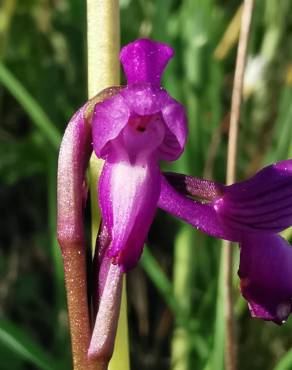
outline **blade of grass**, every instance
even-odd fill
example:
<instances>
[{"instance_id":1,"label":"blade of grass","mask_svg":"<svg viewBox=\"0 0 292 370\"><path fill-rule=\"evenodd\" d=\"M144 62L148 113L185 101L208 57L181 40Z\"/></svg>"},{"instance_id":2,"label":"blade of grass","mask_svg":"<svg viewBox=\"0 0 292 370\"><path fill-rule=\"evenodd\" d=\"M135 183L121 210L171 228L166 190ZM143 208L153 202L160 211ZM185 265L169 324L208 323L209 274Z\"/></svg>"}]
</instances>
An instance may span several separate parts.
<instances>
[{"instance_id":1,"label":"blade of grass","mask_svg":"<svg viewBox=\"0 0 292 370\"><path fill-rule=\"evenodd\" d=\"M291 127L292 113L291 98L292 100L292 90L290 85L284 88L280 99L278 116L274 125L273 132L273 140L266 155L265 160L265 164L269 164L273 162L292 157L292 131Z\"/></svg>"},{"instance_id":2,"label":"blade of grass","mask_svg":"<svg viewBox=\"0 0 292 370\"><path fill-rule=\"evenodd\" d=\"M290 370L292 367L292 349L291 349L283 356L282 357L276 365L274 369L275 370Z\"/></svg>"},{"instance_id":3,"label":"blade of grass","mask_svg":"<svg viewBox=\"0 0 292 370\"><path fill-rule=\"evenodd\" d=\"M223 293L224 287L224 282L223 278L224 274L224 261L222 257L223 251L223 247L221 246L221 254L219 270L217 280L216 310L215 314L214 333L213 344L213 348L211 353L204 367L204 370L224 370L224 358L225 336L225 331L224 320L221 319L224 315L224 297ZM219 244L219 240L217 243Z\"/></svg>"},{"instance_id":4,"label":"blade of grass","mask_svg":"<svg viewBox=\"0 0 292 370\"><path fill-rule=\"evenodd\" d=\"M239 122L241 106L243 86L243 82L250 29L254 2L253 0L244 0L239 41L237 55L231 106L227 161L226 183L229 185L235 182L236 176L237 148L239 132ZM224 266L224 274L223 278L224 282L225 307L225 333L226 337L225 346L225 365L227 370L237 370L237 345L235 333L234 313L233 306L232 279L232 268L233 262L232 246L230 242L224 241L222 255Z\"/></svg>"},{"instance_id":5,"label":"blade of grass","mask_svg":"<svg viewBox=\"0 0 292 370\"><path fill-rule=\"evenodd\" d=\"M224 313L224 268L224 260L223 255L224 251L222 246L221 251L220 265L218 277L218 284L216 302L215 326L214 331L214 341L213 352L209 362L211 366L206 368L214 370L224 370L224 358L225 336L225 331L224 320L222 320Z\"/></svg>"},{"instance_id":6,"label":"blade of grass","mask_svg":"<svg viewBox=\"0 0 292 370\"><path fill-rule=\"evenodd\" d=\"M171 283L162 270L155 258L152 254L148 247L145 247L140 261L140 264L143 268L155 286L159 291L168 306L177 318L183 316L182 310L177 301L175 297L173 292L173 288Z\"/></svg>"},{"instance_id":7,"label":"blade of grass","mask_svg":"<svg viewBox=\"0 0 292 370\"><path fill-rule=\"evenodd\" d=\"M88 68L88 97L92 97L105 88L119 84L120 80L120 69L118 56L120 45L120 28L119 5L119 0L87 0L87 36ZM114 352L109 364L109 370L117 370L121 368L121 363L124 370L130 369L129 353L128 332L126 289L126 279L124 279L121 307L116 338ZM100 220L100 214L98 207L96 186L102 165L102 161L92 155L90 162L89 174L90 178L91 212L91 217L92 251L94 251Z\"/></svg>"},{"instance_id":8,"label":"blade of grass","mask_svg":"<svg viewBox=\"0 0 292 370\"><path fill-rule=\"evenodd\" d=\"M0 56L2 57L5 53L6 49L8 45L9 35L9 31L11 23L16 6L16 0L3 0L0 9L1 16L0 29L0 36L1 40L0 51Z\"/></svg>"},{"instance_id":9,"label":"blade of grass","mask_svg":"<svg viewBox=\"0 0 292 370\"><path fill-rule=\"evenodd\" d=\"M240 22L242 15L242 10L243 8L241 4L236 11L236 12L228 25L228 26L226 30L214 52L214 55L215 59L222 60L227 57L227 56L237 41L239 36L240 26Z\"/></svg>"},{"instance_id":10,"label":"blade of grass","mask_svg":"<svg viewBox=\"0 0 292 370\"><path fill-rule=\"evenodd\" d=\"M174 291L175 297L180 303L185 314L185 320L191 321L192 316L192 291L194 284L196 268L194 266L195 256L196 254L194 246L195 233L188 225L183 225L178 234L175 241L174 274ZM191 365L191 334L187 328L177 324L172 340L172 346L171 361L173 370L188 370Z\"/></svg>"},{"instance_id":11,"label":"blade of grass","mask_svg":"<svg viewBox=\"0 0 292 370\"><path fill-rule=\"evenodd\" d=\"M15 98L18 101L29 116L34 124L44 136L52 145L58 151L61 139L61 134L47 115L43 110L38 103L30 94L24 86L23 86L0 60L0 81Z\"/></svg>"},{"instance_id":12,"label":"blade of grass","mask_svg":"<svg viewBox=\"0 0 292 370\"><path fill-rule=\"evenodd\" d=\"M197 334L198 325L196 325L196 322L191 322L186 315L184 309L178 301L174 294L173 287L170 281L164 273L148 247L145 247L141 258L140 263L144 270L160 293L165 302L172 312L175 318L177 324L180 329L176 336L180 342L181 336L186 337L189 344L190 349L194 349L198 355L202 358L206 357L208 350L208 346L205 340ZM177 357L175 361L181 361Z\"/></svg>"},{"instance_id":13,"label":"blade of grass","mask_svg":"<svg viewBox=\"0 0 292 370\"><path fill-rule=\"evenodd\" d=\"M30 362L35 365L38 369L43 370L55 370L60 368L56 363L56 360L50 356L35 342L23 331L11 323L5 320L0 320L0 341L2 345L8 348L18 356L23 359Z\"/></svg>"}]
</instances>

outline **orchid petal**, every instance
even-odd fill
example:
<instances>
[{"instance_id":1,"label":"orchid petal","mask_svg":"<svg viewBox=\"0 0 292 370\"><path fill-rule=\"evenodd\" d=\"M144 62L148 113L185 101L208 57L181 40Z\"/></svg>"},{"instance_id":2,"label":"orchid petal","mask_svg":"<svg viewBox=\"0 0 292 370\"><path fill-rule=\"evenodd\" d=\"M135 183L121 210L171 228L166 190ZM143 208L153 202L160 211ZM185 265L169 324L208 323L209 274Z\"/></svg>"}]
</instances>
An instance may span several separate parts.
<instances>
[{"instance_id":1,"label":"orchid petal","mask_svg":"<svg viewBox=\"0 0 292 370\"><path fill-rule=\"evenodd\" d=\"M116 138L128 122L130 116L130 112L123 98L119 93L111 98L106 100L102 103L96 104L93 115L92 120L92 130L93 142L94 150L97 156L105 159L106 156L106 152L105 148L108 142Z\"/></svg>"},{"instance_id":2,"label":"orchid petal","mask_svg":"<svg viewBox=\"0 0 292 370\"><path fill-rule=\"evenodd\" d=\"M119 94L95 106L92 122L93 130L93 144L96 155L101 158L105 159L107 155L107 144L112 140L118 137L119 134L134 117L143 117L160 114L165 126L165 137L158 151L158 155L159 159L171 161L177 159L183 151L187 134L187 122L184 107L179 103L168 95L165 90L149 85L135 85L124 88Z\"/></svg>"},{"instance_id":3,"label":"orchid petal","mask_svg":"<svg viewBox=\"0 0 292 370\"><path fill-rule=\"evenodd\" d=\"M168 182L163 176L162 176L160 197L157 205L162 209L183 220L202 231L212 236L233 241L239 241L241 238L241 233L235 231L224 224L211 204L203 204L201 203L186 197L177 192Z\"/></svg>"},{"instance_id":4,"label":"orchid petal","mask_svg":"<svg viewBox=\"0 0 292 370\"><path fill-rule=\"evenodd\" d=\"M229 226L248 231L257 230L276 233L281 231L292 225L292 160L286 160L272 165L265 168L248 180L225 187L224 195L213 203L216 210Z\"/></svg>"},{"instance_id":5,"label":"orchid petal","mask_svg":"<svg viewBox=\"0 0 292 370\"><path fill-rule=\"evenodd\" d=\"M107 275L96 318L92 336L88 352L88 358L97 358L105 364L109 361L112 355L113 351L119 315L122 289L122 277L123 275L120 267L109 262Z\"/></svg>"},{"instance_id":6,"label":"orchid petal","mask_svg":"<svg viewBox=\"0 0 292 370\"><path fill-rule=\"evenodd\" d=\"M112 355L114 344L114 340L116 333L121 300L122 282L122 272L119 266L112 264L112 260L107 253L110 243L109 233L103 222L102 222L97 240L94 259L94 270L93 301L93 313L95 318L95 323L88 353L89 358L99 359L100 368L107 369L108 362Z\"/></svg>"},{"instance_id":7,"label":"orchid petal","mask_svg":"<svg viewBox=\"0 0 292 370\"><path fill-rule=\"evenodd\" d=\"M100 204L104 223L110 232L111 244L107 254L125 271L131 269L137 262L142 252L143 245L155 213L160 189L160 174L158 166L151 161L144 164L132 164L126 161L107 161L102 172L99 184L99 190Z\"/></svg>"},{"instance_id":8,"label":"orchid petal","mask_svg":"<svg viewBox=\"0 0 292 370\"><path fill-rule=\"evenodd\" d=\"M124 97L125 101L128 106L130 111L141 116L156 114L160 112L166 127L166 131L165 138L159 150L159 158L163 160L172 161L177 159L183 151L187 135L187 120L184 107L178 102L167 94L167 92L161 88L155 87L148 84L140 85L129 86L122 90L120 94Z\"/></svg>"},{"instance_id":9,"label":"orchid petal","mask_svg":"<svg viewBox=\"0 0 292 370\"><path fill-rule=\"evenodd\" d=\"M162 73L173 52L170 46L144 39L133 43L125 47L121 52L121 58L127 77L128 86L119 90L118 94L95 106L92 120L93 132L93 147L97 156L105 160L105 165L99 183L99 196L103 221L109 234L110 244L107 255L125 271L133 267L137 262L141 254L144 242L155 212L160 191L160 174L158 166L158 159L173 160L178 158L184 149L187 133L187 121L183 106L171 97L159 86Z\"/></svg>"},{"instance_id":10,"label":"orchid petal","mask_svg":"<svg viewBox=\"0 0 292 370\"><path fill-rule=\"evenodd\" d=\"M126 76L128 84L132 84L146 82L156 85L160 84L162 74L168 62L172 57L174 53L173 49L169 46L165 44L146 39L140 39L129 44L122 49L120 55L120 60L123 66Z\"/></svg>"},{"instance_id":11,"label":"orchid petal","mask_svg":"<svg viewBox=\"0 0 292 370\"><path fill-rule=\"evenodd\" d=\"M243 296L247 299L252 316L267 320L271 320L281 325L287 318L292 310L292 249L287 242L280 236L271 234L270 233L246 233L241 243L240 261L239 276L241 280L241 291Z\"/></svg>"}]
</instances>

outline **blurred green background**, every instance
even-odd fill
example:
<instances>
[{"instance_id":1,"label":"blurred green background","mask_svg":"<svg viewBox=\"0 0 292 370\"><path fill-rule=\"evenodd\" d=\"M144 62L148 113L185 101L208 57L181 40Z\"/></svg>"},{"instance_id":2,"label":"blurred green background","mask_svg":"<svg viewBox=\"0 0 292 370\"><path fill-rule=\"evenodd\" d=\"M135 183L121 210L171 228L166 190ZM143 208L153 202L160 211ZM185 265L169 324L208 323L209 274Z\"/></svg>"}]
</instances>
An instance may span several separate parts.
<instances>
[{"instance_id":1,"label":"blurred green background","mask_svg":"<svg viewBox=\"0 0 292 370\"><path fill-rule=\"evenodd\" d=\"M44 370L70 369L71 364L62 268L56 237L56 163L61 136L71 115L86 99L86 17L85 0L1 0L0 7L0 229L0 370L40 369ZM224 340L221 253L221 242L179 223L162 212L158 212L140 265L129 274L128 287L132 370L223 370ZM241 2L233 0L120 0L122 45L139 37L149 37L171 44L177 52L165 75L164 85L172 95L187 106L190 134L185 153L182 158L167 168L225 182L226 152L232 86L239 27ZM267 163L292 157L292 4L290 0L258 0L254 9L240 129L239 154L237 166L238 179L245 178ZM234 288L239 370L292 370L292 319L282 327L250 318L246 303L239 295L237 278L238 254L234 257Z\"/></svg>"}]
</instances>

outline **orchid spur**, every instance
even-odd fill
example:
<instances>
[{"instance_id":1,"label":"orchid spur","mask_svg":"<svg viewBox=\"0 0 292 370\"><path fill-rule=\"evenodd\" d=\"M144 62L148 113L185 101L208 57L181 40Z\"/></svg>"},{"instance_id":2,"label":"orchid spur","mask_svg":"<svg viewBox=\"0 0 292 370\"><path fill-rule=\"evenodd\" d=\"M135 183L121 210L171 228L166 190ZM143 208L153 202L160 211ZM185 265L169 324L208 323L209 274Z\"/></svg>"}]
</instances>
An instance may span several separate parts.
<instances>
[{"instance_id":1,"label":"orchid spur","mask_svg":"<svg viewBox=\"0 0 292 370\"><path fill-rule=\"evenodd\" d=\"M169 46L142 38L122 48L120 57L127 79L127 86L110 87L88 102L73 116L65 132L60 151L58 174L58 238L63 255L67 291L72 342L82 344L81 356L93 361L98 360L105 370L112 353L119 312L123 274L135 266L140 258L145 240L156 210L157 206L181 218L210 235L241 243L241 257L240 272L242 293L248 301L253 315L280 323L291 313L292 282L289 267L292 256L286 242L276 233L291 225L291 204L289 194L291 187L291 161L282 162L268 167L251 179L242 183L226 186L181 175L163 175L159 168L159 160L173 161L179 157L184 149L187 133L186 115L183 106L171 97L160 85L162 73L173 53ZM87 279L85 259L85 241L82 221L86 195L85 171L92 151L105 162L97 187L102 219L93 263L94 281L88 306L86 295ZM95 319L94 328L90 322L91 302ZM74 265L78 266L78 276L74 276ZM271 279L268 274L272 269L274 275ZM202 201L194 200L198 196Z\"/></svg>"}]
</instances>

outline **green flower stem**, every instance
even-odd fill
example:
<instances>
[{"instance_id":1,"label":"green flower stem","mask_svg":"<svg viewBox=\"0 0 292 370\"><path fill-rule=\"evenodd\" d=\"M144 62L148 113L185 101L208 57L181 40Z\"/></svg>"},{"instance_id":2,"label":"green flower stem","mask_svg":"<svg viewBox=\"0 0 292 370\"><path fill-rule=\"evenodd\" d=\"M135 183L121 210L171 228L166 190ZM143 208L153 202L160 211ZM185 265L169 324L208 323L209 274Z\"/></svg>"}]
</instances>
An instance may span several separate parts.
<instances>
[{"instance_id":1,"label":"green flower stem","mask_svg":"<svg viewBox=\"0 0 292 370\"><path fill-rule=\"evenodd\" d=\"M97 93L105 88L119 84L119 73L120 69L118 55L120 47L119 36L119 0L87 0L87 34L88 56L88 94L89 98L94 97ZM127 307L125 289L125 283L124 283L120 315L114 352L112 359L109 365L109 370L127 370L130 368L129 363L129 357L127 321ZM90 168L89 172L90 180L91 205L92 213L92 249L94 254L96 238L100 222L100 212L98 208L98 201L96 188L103 163L93 155L90 161Z\"/></svg>"}]
</instances>

